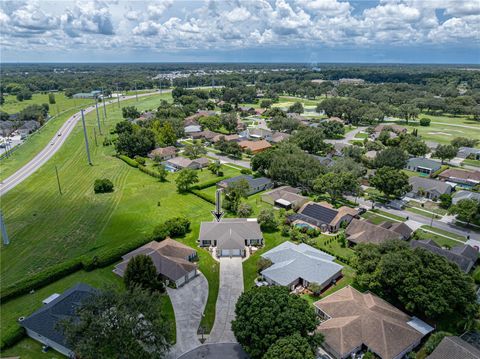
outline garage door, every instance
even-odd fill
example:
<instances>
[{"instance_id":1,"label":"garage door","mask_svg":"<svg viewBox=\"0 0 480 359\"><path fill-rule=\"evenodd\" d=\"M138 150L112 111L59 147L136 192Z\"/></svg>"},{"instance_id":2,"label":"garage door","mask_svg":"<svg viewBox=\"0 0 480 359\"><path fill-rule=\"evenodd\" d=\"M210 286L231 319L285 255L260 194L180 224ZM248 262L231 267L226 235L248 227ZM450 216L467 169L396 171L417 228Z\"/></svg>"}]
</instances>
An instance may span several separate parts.
<instances>
[{"instance_id":1,"label":"garage door","mask_svg":"<svg viewBox=\"0 0 480 359\"><path fill-rule=\"evenodd\" d=\"M182 286L185 282L185 277L183 277L179 278L176 282L176 286L178 287Z\"/></svg>"},{"instance_id":2,"label":"garage door","mask_svg":"<svg viewBox=\"0 0 480 359\"><path fill-rule=\"evenodd\" d=\"M241 250L239 249L223 249L221 252L221 256L241 256Z\"/></svg>"},{"instance_id":3,"label":"garage door","mask_svg":"<svg viewBox=\"0 0 480 359\"><path fill-rule=\"evenodd\" d=\"M193 272L192 270L189 274L188 272L187 278L190 279L194 277L196 273L195 269Z\"/></svg>"}]
</instances>

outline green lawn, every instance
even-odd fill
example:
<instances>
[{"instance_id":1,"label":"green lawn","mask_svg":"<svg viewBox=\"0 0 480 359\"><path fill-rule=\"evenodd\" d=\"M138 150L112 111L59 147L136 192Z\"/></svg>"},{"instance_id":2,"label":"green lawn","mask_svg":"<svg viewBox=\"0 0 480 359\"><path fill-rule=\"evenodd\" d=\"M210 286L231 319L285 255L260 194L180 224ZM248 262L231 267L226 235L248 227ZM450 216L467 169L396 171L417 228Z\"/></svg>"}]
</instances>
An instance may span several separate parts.
<instances>
[{"instance_id":1,"label":"green lawn","mask_svg":"<svg viewBox=\"0 0 480 359\"><path fill-rule=\"evenodd\" d=\"M450 237L464 242L467 240L465 236L463 236L450 232L444 230L436 227L432 227L427 225L423 225L421 228L427 229L431 231L435 232L439 234L444 234L442 235Z\"/></svg>"},{"instance_id":2,"label":"green lawn","mask_svg":"<svg viewBox=\"0 0 480 359\"><path fill-rule=\"evenodd\" d=\"M419 238L419 239L423 240L430 239L434 241L439 245L441 246L445 246L450 248L458 245L462 243L446 238L442 236L427 232L423 231L422 229L418 229L415 233L416 233Z\"/></svg>"},{"instance_id":3,"label":"green lawn","mask_svg":"<svg viewBox=\"0 0 480 359\"><path fill-rule=\"evenodd\" d=\"M429 213L419 208L413 207L406 207L405 210L412 213L420 215L425 217L430 218L434 217L434 219L440 219L441 217L440 215L434 214Z\"/></svg>"},{"instance_id":4,"label":"green lawn","mask_svg":"<svg viewBox=\"0 0 480 359\"><path fill-rule=\"evenodd\" d=\"M462 165L467 165L476 167L480 167L480 162L479 160L465 159L462 163Z\"/></svg>"},{"instance_id":5,"label":"green lawn","mask_svg":"<svg viewBox=\"0 0 480 359\"><path fill-rule=\"evenodd\" d=\"M375 213L379 214L383 216L389 217L390 219L402 222L406 221L406 218L404 217L392 214L378 209L374 209L370 211L372 211Z\"/></svg>"},{"instance_id":6,"label":"green lawn","mask_svg":"<svg viewBox=\"0 0 480 359\"><path fill-rule=\"evenodd\" d=\"M447 210L440 208L438 204L434 202L430 201L425 202L422 207L422 203L414 201L410 201L407 205L415 208L422 209L441 215L443 215L447 214Z\"/></svg>"},{"instance_id":7,"label":"green lawn","mask_svg":"<svg viewBox=\"0 0 480 359\"><path fill-rule=\"evenodd\" d=\"M91 272L79 271L57 281L30 294L25 295L1 305L0 309L2 314L0 320L2 331L7 332L10 328L18 326L17 319L21 316L28 316L42 306L42 300L54 293L61 293L78 283L85 283L97 288L112 287L116 289L123 290L123 283L120 277L119 277L112 272L113 266L105 267ZM2 353L3 356L20 356L23 358L37 358L41 349L41 345L29 339L24 339L18 344ZM175 318L172 304L168 296L164 294L161 298L163 308L168 319L175 325ZM55 357L64 357L59 354L55 353ZM172 330L176 336L175 326ZM49 354L54 353L52 350Z\"/></svg>"},{"instance_id":8,"label":"green lawn","mask_svg":"<svg viewBox=\"0 0 480 359\"><path fill-rule=\"evenodd\" d=\"M0 110L6 112L10 114L17 113L27 106L35 104L41 105L41 104L45 103L49 104L50 109L49 112L51 116L56 115L61 112L72 108L87 104L94 103L93 99L79 99L69 98L65 96L63 92L54 93L56 103L51 105L49 103L48 98L48 94L44 94L40 93L33 94L32 99L22 101L18 101L14 95L7 95L4 97L5 103L0 106Z\"/></svg>"},{"instance_id":9,"label":"green lawn","mask_svg":"<svg viewBox=\"0 0 480 359\"><path fill-rule=\"evenodd\" d=\"M404 173L409 177L420 177L421 175L421 173L413 171L407 170L402 170L400 171Z\"/></svg>"}]
</instances>

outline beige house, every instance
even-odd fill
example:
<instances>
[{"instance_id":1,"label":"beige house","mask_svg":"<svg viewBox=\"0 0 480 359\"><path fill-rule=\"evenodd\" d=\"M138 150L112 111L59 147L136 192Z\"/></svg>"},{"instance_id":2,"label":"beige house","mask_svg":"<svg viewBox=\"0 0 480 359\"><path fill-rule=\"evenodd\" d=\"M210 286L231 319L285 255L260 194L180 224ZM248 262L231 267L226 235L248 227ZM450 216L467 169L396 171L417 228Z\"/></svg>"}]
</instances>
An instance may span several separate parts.
<instances>
[{"instance_id":1,"label":"beige house","mask_svg":"<svg viewBox=\"0 0 480 359\"><path fill-rule=\"evenodd\" d=\"M176 148L173 146L169 146L167 147L160 147L153 150L148 154L148 157L152 159L167 160L175 157L176 155Z\"/></svg>"},{"instance_id":2,"label":"beige house","mask_svg":"<svg viewBox=\"0 0 480 359\"><path fill-rule=\"evenodd\" d=\"M299 209L302 206L309 201L309 198L301 195L300 193L301 191L300 189L288 186L282 186L265 193L261 197L262 201L271 204L271 205L289 209L291 208L295 210Z\"/></svg>"}]
</instances>

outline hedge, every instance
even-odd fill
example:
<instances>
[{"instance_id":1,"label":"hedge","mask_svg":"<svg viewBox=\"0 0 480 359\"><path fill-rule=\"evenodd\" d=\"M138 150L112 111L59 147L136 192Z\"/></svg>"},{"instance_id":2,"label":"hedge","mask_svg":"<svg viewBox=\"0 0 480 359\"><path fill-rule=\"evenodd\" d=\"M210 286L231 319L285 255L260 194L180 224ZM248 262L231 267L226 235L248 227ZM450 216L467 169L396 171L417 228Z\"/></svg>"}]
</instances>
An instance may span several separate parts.
<instances>
[{"instance_id":1,"label":"hedge","mask_svg":"<svg viewBox=\"0 0 480 359\"><path fill-rule=\"evenodd\" d=\"M90 271L95 269L104 267L114 263L121 259L122 256L127 253L151 241L151 238L147 237L139 238L134 241L123 244L123 245L112 248L106 249L92 256L83 256L83 267L86 271Z\"/></svg>"},{"instance_id":2,"label":"hedge","mask_svg":"<svg viewBox=\"0 0 480 359\"><path fill-rule=\"evenodd\" d=\"M215 185L219 182L229 178L231 177L218 177L211 180L200 183L191 187L190 190L199 190L207 188Z\"/></svg>"},{"instance_id":3,"label":"hedge","mask_svg":"<svg viewBox=\"0 0 480 359\"><path fill-rule=\"evenodd\" d=\"M431 174L430 175L431 178L435 178L438 177L439 174L446 170L450 168L448 165L441 165L441 168L433 173Z\"/></svg>"},{"instance_id":4,"label":"hedge","mask_svg":"<svg viewBox=\"0 0 480 359\"><path fill-rule=\"evenodd\" d=\"M160 179L162 179L162 177L159 172L156 171L148 168L147 167L142 165L138 165L138 169L143 172L153 177Z\"/></svg>"},{"instance_id":5,"label":"hedge","mask_svg":"<svg viewBox=\"0 0 480 359\"><path fill-rule=\"evenodd\" d=\"M201 191L202 190L193 189L195 190L190 190L190 192L204 200L215 205L216 201L215 197Z\"/></svg>"},{"instance_id":6,"label":"hedge","mask_svg":"<svg viewBox=\"0 0 480 359\"><path fill-rule=\"evenodd\" d=\"M0 350L3 350L8 348L14 345L24 338L26 333L25 332L24 328L18 325L15 325L11 327L6 329L4 327L2 330L2 336L0 340Z\"/></svg>"},{"instance_id":7,"label":"hedge","mask_svg":"<svg viewBox=\"0 0 480 359\"><path fill-rule=\"evenodd\" d=\"M84 266L80 257L51 267L39 272L32 276L23 279L16 282L2 290L0 297L0 301L3 303L20 295L28 293L32 290L42 287L81 269Z\"/></svg>"},{"instance_id":8,"label":"hedge","mask_svg":"<svg viewBox=\"0 0 480 359\"><path fill-rule=\"evenodd\" d=\"M118 158L122 160L129 165L135 168L139 167L139 163L136 161L127 156L123 155L117 155Z\"/></svg>"}]
</instances>

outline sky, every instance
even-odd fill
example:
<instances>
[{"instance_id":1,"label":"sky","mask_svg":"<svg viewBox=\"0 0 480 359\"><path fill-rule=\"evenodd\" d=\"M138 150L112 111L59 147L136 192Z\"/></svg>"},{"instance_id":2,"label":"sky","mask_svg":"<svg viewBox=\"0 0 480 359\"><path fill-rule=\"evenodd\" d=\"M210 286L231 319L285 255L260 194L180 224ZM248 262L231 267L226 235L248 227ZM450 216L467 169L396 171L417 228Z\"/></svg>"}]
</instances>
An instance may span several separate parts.
<instances>
[{"instance_id":1,"label":"sky","mask_svg":"<svg viewBox=\"0 0 480 359\"><path fill-rule=\"evenodd\" d=\"M289 62L312 63L340 62L345 63L455 63L480 64L480 0L367 0L363 1L343 0L215 0L95 1L0 0L0 62Z\"/></svg>"}]
</instances>

